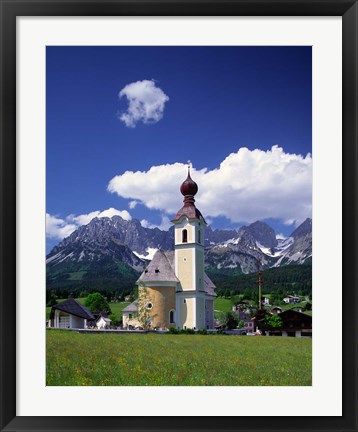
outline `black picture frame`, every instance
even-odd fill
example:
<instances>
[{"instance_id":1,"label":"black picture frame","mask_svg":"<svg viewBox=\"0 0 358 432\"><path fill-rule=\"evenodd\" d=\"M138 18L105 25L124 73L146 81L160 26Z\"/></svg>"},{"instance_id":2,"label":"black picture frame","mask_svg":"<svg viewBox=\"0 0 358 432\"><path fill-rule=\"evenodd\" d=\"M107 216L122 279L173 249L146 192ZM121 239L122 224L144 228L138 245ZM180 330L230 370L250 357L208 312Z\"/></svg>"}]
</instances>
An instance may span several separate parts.
<instances>
[{"instance_id":1,"label":"black picture frame","mask_svg":"<svg viewBox=\"0 0 358 432\"><path fill-rule=\"evenodd\" d=\"M1 280L0 291L1 354L0 361L0 431L115 431L138 431L156 430L160 431L209 430L265 431L270 430L301 431L357 431L357 308L357 197L358 90L358 2L349 0L172 0L78 0L74 1L58 0L0 0L1 24L0 59L1 63L0 106L1 126L0 159L1 163L0 174L1 183L0 214L0 276ZM198 412L198 417L93 417L16 417L16 214L16 16L122 16L297 16L342 16L343 28L343 259L343 336L343 417L304 417L299 416L271 417L238 417L206 417L206 412Z\"/></svg>"}]
</instances>

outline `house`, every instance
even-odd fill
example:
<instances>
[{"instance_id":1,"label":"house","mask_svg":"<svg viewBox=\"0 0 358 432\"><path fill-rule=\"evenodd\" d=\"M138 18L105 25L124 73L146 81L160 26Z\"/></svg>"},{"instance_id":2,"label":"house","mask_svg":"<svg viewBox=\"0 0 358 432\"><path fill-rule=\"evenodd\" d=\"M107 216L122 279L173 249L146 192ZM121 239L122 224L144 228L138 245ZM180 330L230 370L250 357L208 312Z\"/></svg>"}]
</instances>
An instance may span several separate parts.
<instances>
[{"instance_id":1,"label":"house","mask_svg":"<svg viewBox=\"0 0 358 432\"><path fill-rule=\"evenodd\" d=\"M279 306L275 306L271 308L271 313L274 314L280 314L282 312L282 308L278 307Z\"/></svg>"},{"instance_id":2,"label":"house","mask_svg":"<svg viewBox=\"0 0 358 432\"><path fill-rule=\"evenodd\" d=\"M268 297L262 296L261 301L262 299L262 304L267 306L270 305L270 299Z\"/></svg>"},{"instance_id":3,"label":"house","mask_svg":"<svg viewBox=\"0 0 358 432\"><path fill-rule=\"evenodd\" d=\"M233 311L238 315L238 319L244 322L244 328L247 334L248 333L252 333L255 331L254 326L254 322L248 310L244 310L237 306L235 311L233 307Z\"/></svg>"},{"instance_id":4,"label":"house","mask_svg":"<svg viewBox=\"0 0 358 432\"><path fill-rule=\"evenodd\" d=\"M131 326L135 328L136 327L140 327L140 323L137 318L138 310L138 300L136 300L122 310L122 314L123 328L128 330L129 326Z\"/></svg>"},{"instance_id":5,"label":"house","mask_svg":"<svg viewBox=\"0 0 358 432\"><path fill-rule=\"evenodd\" d=\"M82 329L87 328L87 322L95 319L94 315L91 312L88 308L83 305L73 298L69 298L69 299L62 302L53 306L52 307L50 315L49 327L58 328L75 328Z\"/></svg>"},{"instance_id":6,"label":"house","mask_svg":"<svg viewBox=\"0 0 358 432\"><path fill-rule=\"evenodd\" d=\"M130 302L132 300L132 296L131 295L127 295L126 297L125 295L124 301L126 302Z\"/></svg>"},{"instance_id":7,"label":"house","mask_svg":"<svg viewBox=\"0 0 358 432\"><path fill-rule=\"evenodd\" d=\"M100 312L100 313L97 318L95 324L98 329L104 329L109 328L111 324L111 320L108 316L108 314L104 312Z\"/></svg>"},{"instance_id":8,"label":"house","mask_svg":"<svg viewBox=\"0 0 358 432\"><path fill-rule=\"evenodd\" d=\"M301 301L301 299L300 298L296 296L289 295L282 300L287 304L291 304L300 303Z\"/></svg>"},{"instance_id":9,"label":"house","mask_svg":"<svg viewBox=\"0 0 358 432\"><path fill-rule=\"evenodd\" d=\"M198 190L197 184L191 179L189 166L186 180L182 183L180 190L184 198L183 206L172 221L174 225L174 251L166 251L158 250L149 264L137 281L138 293L137 314L147 317L146 327L165 329L172 327L178 328L209 329L214 329L214 310L215 286L204 270L204 230L207 224L200 211L196 208L194 197ZM123 324L136 326L138 322L138 317L133 316L133 303L123 311Z\"/></svg>"},{"instance_id":10,"label":"house","mask_svg":"<svg viewBox=\"0 0 358 432\"><path fill-rule=\"evenodd\" d=\"M282 326L278 328L272 328L267 326L265 322L265 317L260 317L257 321L258 326L261 331L267 335L278 336L308 337L312 337L312 316L302 313L297 311L292 308L284 311L279 315L282 321Z\"/></svg>"}]
</instances>

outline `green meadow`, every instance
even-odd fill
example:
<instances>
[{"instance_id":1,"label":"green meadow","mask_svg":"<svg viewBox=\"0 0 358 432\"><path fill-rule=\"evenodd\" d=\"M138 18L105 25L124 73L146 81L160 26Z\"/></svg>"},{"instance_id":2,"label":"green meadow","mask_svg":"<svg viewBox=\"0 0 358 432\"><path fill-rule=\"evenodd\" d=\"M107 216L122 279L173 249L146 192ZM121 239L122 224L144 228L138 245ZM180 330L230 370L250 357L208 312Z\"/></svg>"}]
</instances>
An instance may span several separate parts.
<instances>
[{"instance_id":1,"label":"green meadow","mask_svg":"<svg viewBox=\"0 0 358 432\"><path fill-rule=\"evenodd\" d=\"M120 334L100 333L86 334L72 331L47 329L47 366L46 381L49 386L196 386L311 386L312 367L311 339L280 337L268 337L213 335L186 335L136 334L124 333Z\"/></svg>"}]
</instances>

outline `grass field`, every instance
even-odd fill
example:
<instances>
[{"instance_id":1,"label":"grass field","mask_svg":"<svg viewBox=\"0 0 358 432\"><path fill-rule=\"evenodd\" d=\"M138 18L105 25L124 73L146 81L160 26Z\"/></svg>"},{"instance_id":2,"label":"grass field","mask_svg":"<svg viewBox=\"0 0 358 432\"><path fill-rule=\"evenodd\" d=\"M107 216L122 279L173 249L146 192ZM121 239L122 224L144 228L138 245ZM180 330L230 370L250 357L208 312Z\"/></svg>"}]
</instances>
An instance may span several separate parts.
<instances>
[{"instance_id":1,"label":"grass field","mask_svg":"<svg viewBox=\"0 0 358 432\"><path fill-rule=\"evenodd\" d=\"M145 334L85 334L62 330L47 330L47 386L111 386L146 386L279 386L311 386L311 339L305 339L281 337L259 337L212 335L167 335Z\"/></svg>"}]
</instances>

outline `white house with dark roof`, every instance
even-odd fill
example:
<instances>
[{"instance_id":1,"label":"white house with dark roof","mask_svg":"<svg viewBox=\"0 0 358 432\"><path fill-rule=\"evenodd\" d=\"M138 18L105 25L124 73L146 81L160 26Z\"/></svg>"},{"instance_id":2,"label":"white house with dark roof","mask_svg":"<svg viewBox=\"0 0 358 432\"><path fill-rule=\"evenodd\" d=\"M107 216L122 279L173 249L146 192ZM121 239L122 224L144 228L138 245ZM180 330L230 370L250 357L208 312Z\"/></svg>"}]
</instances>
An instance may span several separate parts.
<instances>
[{"instance_id":1,"label":"white house with dark roof","mask_svg":"<svg viewBox=\"0 0 358 432\"><path fill-rule=\"evenodd\" d=\"M87 327L87 322L95 319L94 315L91 312L88 308L83 305L73 298L70 298L58 304L57 304L52 307L50 316L49 327L58 328L74 328L83 329Z\"/></svg>"},{"instance_id":2,"label":"white house with dark roof","mask_svg":"<svg viewBox=\"0 0 358 432\"><path fill-rule=\"evenodd\" d=\"M164 251L158 250L150 263L137 281L139 298L145 294L147 299L146 303L147 313L149 320L148 324L153 328L165 328L174 327L179 328L214 329L214 310L215 286L204 270L204 230L207 224L200 211L196 208L194 197L198 190L197 184L191 179L189 166L187 179L182 184L180 190L184 197L184 205L178 212L173 220L175 227L175 234L174 251ZM130 325L137 326L136 315L141 312L137 309L142 302L134 302L123 310L123 327Z\"/></svg>"},{"instance_id":3,"label":"white house with dark roof","mask_svg":"<svg viewBox=\"0 0 358 432\"><path fill-rule=\"evenodd\" d=\"M96 320L96 327L99 329L104 329L109 328L111 324L111 320L108 316L108 314L104 312L100 312L97 319Z\"/></svg>"}]
</instances>

